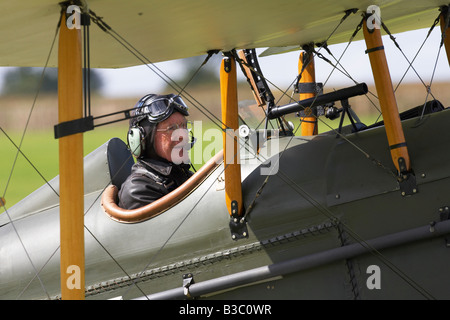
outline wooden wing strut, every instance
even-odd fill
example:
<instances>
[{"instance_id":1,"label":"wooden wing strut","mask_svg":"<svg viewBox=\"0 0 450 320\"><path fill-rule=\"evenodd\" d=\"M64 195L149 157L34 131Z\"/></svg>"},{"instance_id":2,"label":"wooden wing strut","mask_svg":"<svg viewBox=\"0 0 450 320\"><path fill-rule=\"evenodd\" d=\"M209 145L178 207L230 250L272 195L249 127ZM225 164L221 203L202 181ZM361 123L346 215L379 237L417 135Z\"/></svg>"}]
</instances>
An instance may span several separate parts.
<instances>
[{"instance_id":1,"label":"wooden wing strut","mask_svg":"<svg viewBox=\"0 0 450 320\"><path fill-rule=\"evenodd\" d=\"M367 48L366 52L369 56L376 88L379 99L392 160L398 172L400 187L403 196L413 194L417 192L417 188L414 175L411 169L411 162L400 118L388 66L381 36L380 27L375 25L368 26L373 21L366 18L363 25L364 35Z\"/></svg>"},{"instance_id":2,"label":"wooden wing strut","mask_svg":"<svg viewBox=\"0 0 450 320\"><path fill-rule=\"evenodd\" d=\"M59 138L60 202L60 231L61 273L61 299L76 300L81 300L85 298L84 270L85 261L84 250L84 195L83 152L83 133L77 133ZM81 33L79 29L74 28L70 29L66 24L66 16L64 12L61 17L61 23L59 39L58 60L58 119L60 123L81 118L83 113L82 94Z\"/></svg>"},{"instance_id":3,"label":"wooden wing strut","mask_svg":"<svg viewBox=\"0 0 450 320\"><path fill-rule=\"evenodd\" d=\"M299 87L300 94L299 95L300 100L302 100L315 97L316 95L315 89L316 85L315 78L315 70L314 57L311 51L302 51L299 57L298 70L301 75L299 82L300 85L306 85ZM307 115L301 118L301 136L310 136L318 134L317 117L317 113L315 108L310 107L306 107L303 112ZM306 87L310 88L307 90L303 89Z\"/></svg>"},{"instance_id":4,"label":"wooden wing strut","mask_svg":"<svg viewBox=\"0 0 450 320\"><path fill-rule=\"evenodd\" d=\"M222 116L223 143L224 149L224 158L225 194L227 207L229 214L233 217L238 217L242 212L242 197L241 174L239 147L239 128L238 109L237 82L236 61L232 54L227 54L221 62L220 77Z\"/></svg>"}]
</instances>

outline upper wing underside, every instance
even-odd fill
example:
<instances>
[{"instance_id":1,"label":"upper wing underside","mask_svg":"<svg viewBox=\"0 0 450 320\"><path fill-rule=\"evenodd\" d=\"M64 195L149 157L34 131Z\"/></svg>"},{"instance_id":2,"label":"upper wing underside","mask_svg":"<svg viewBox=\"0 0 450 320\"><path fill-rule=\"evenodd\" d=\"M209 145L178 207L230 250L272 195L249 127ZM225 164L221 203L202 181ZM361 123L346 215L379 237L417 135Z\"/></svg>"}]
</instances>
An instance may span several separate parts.
<instances>
[{"instance_id":1,"label":"upper wing underside","mask_svg":"<svg viewBox=\"0 0 450 320\"><path fill-rule=\"evenodd\" d=\"M323 41L327 38L329 44L347 42L361 19L361 15L371 4L381 7L381 17L392 33L396 33L430 26L439 13L439 6L444 5L448 2L440 0L307 0L229 0L225 1L211 0L174 0L168 1L146 0L86 0L89 8L105 21L114 31L152 62L164 61L205 54L209 50L217 50L227 51L232 49L272 47L299 46L306 43ZM24 0L20 1L2 1L0 8L2 15L0 22L0 66L44 66L53 40L60 15L60 1L50 0ZM117 68L143 64L142 62L110 36L92 23L90 31L91 55L91 67L100 68ZM358 9L357 13L351 15L334 31L348 9ZM57 53L54 49L48 66L57 66Z\"/></svg>"}]
</instances>

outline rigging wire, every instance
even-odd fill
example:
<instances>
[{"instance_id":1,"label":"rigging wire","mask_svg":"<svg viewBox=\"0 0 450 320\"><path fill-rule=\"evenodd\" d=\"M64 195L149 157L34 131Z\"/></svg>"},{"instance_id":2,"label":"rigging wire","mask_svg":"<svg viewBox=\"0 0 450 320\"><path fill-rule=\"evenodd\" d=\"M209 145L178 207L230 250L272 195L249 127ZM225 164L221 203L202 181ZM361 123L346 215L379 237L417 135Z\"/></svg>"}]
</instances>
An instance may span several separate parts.
<instances>
[{"instance_id":1,"label":"rigging wire","mask_svg":"<svg viewBox=\"0 0 450 320\"><path fill-rule=\"evenodd\" d=\"M288 185L308 201L317 209L331 220L336 227L339 225L343 226L344 230L349 233L350 236L365 248L372 254L379 259L390 269L414 289L428 299L435 299L429 292L405 273L386 257L377 249L371 245L356 232L341 220L336 217L327 207L317 201L308 193L297 184L287 175L283 171L278 171L282 174L278 176Z\"/></svg>"},{"instance_id":2,"label":"rigging wire","mask_svg":"<svg viewBox=\"0 0 450 320\"><path fill-rule=\"evenodd\" d=\"M254 207L256 200L261 194L268 181L272 174L273 168L278 168L277 176L284 181L287 185L311 204L323 214L332 221L333 224L337 229L339 225L355 240L365 248L372 254L380 259L384 264L418 292L428 299L435 299L432 295L416 282L407 275L380 252L368 243L356 232L333 214L329 209L319 202L286 174L280 169L277 162L272 168L271 172L264 180L261 186L257 191L255 197L247 208L243 218L245 219ZM276 161L279 162L287 148L281 151L279 156ZM288 146L292 139L287 143L287 144Z\"/></svg>"},{"instance_id":3,"label":"rigging wire","mask_svg":"<svg viewBox=\"0 0 450 320\"><path fill-rule=\"evenodd\" d=\"M153 63L122 37L110 27L100 18L95 15L92 11L90 11L93 21L104 31L109 34L149 68L154 72L163 80L174 89L177 90L180 96L183 92L200 105L205 110L217 120L221 122L215 115L210 112L189 94L185 90L188 85L194 78L215 52L214 51L210 51L204 61L196 70L185 85L184 87L181 87ZM106 248L101 243L85 225L86 229L101 246L112 259L131 280L131 278L125 270ZM217 125L217 123L201 109L197 107L205 116ZM98 199L102 192L86 211L85 215L89 212L93 205ZM133 282L141 292L141 293L145 295L141 288L136 284L137 280L133 280ZM196 106L191 100L185 99L191 102L192 105ZM161 74L151 68L153 67L161 73ZM106 30L112 31L112 34ZM164 247L164 244L161 249L161 251ZM105 187L103 191L107 188Z\"/></svg>"},{"instance_id":4,"label":"rigging wire","mask_svg":"<svg viewBox=\"0 0 450 320\"><path fill-rule=\"evenodd\" d=\"M172 234L172 236L181 225L183 223L180 223L179 227L176 228ZM160 249L160 252L165 246L164 244ZM170 240L171 236L170 235L169 239L167 239L166 243ZM184 222L186 218L187 219L188 216L186 216L184 220L183 218L183 222ZM346 230L351 233L353 232L350 230ZM386 261L387 264L390 261ZM339 64L339 60L337 60L338 62ZM262 191L262 187L260 190ZM193 210L189 211L192 212L192 211ZM248 213L247 211L246 215ZM157 252L156 256L158 254ZM151 263L150 261L149 265ZM364 240L359 240L362 241ZM353 236L355 236L354 234ZM194 75L195 77L195 74Z\"/></svg>"},{"instance_id":5,"label":"rigging wire","mask_svg":"<svg viewBox=\"0 0 450 320\"><path fill-rule=\"evenodd\" d=\"M83 76L84 84L84 116L91 115L90 78L90 57L89 34L89 21L85 24L83 24L84 64ZM29 257L31 263L35 271L35 275L24 288L19 295L20 298L37 276L43 287L43 284L39 276L39 274L50 261L52 257L56 254L60 247L60 244L43 265L38 272L33 263ZM47 60L40 80L38 91L34 100L32 110L33 110L42 82L44 73L49 61L58 32L60 25L58 21L58 25ZM129 276L125 270L112 255L95 236L85 224L84 227L105 251L110 257L127 276ZM94 204L98 200L99 196L98 196L85 213L84 216L88 213ZM47 181L44 177L46 182L59 198L59 195ZM146 295L139 286L135 284L142 294ZM5 206L5 210L12 224L13 223L7 211ZM20 240L28 256L28 252L27 252L19 236L19 240ZM44 289L49 300L50 298L48 292ZM30 113L27 124L27 126L32 113ZM17 149L21 154L20 145ZM6 134L0 126L1 130ZM10 139L13 144L15 145L13 141ZM29 161L32 166L35 166ZM124 163L122 167L126 164ZM105 187L103 191L107 188ZM13 226L15 230L14 223Z\"/></svg>"},{"instance_id":6,"label":"rigging wire","mask_svg":"<svg viewBox=\"0 0 450 320\"><path fill-rule=\"evenodd\" d=\"M203 66L206 65L206 64L212 56L214 54L218 52L213 51L209 51L206 58L205 59L192 74L188 80L178 93L178 95L182 95L186 88L197 75L200 71Z\"/></svg>"},{"instance_id":7,"label":"rigging wire","mask_svg":"<svg viewBox=\"0 0 450 320\"><path fill-rule=\"evenodd\" d=\"M189 94L184 90L187 86L198 73L200 71L201 67L205 65L209 59L215 52L212 51L208 53L208 55L205 60L194 73L182 89L175 81L166 75L148 59L133 47L131 49L127 48L131 53L137 57L140 55L146 59L143 61L145 64L145 60L167 77L173 84L173 85L164 79L160 76L167 84L171 85L172 88L176 89L177 86L180 89L179 94L181 95L182 92L184 92L201 106L218 120L218 118L210 112ZM100 242L86 226L84 226L86 229L113 260L121 269L125 273L129 278L129 276L124 269L112 255ZM101 193L100 194L87 210L84 215L88 213L94 204L98 199L100 197ZM87 110L85 106L85 112L88 112L90 115L90 103L89 99L85 105L88 105L89 107ZM198 108L200 112L201 112L217 125L217 123L206 114L202 110ZM110 29L122 39L127 45L129 43L127 42L108 26L109 30ZM154 70L148 65L147 65L153 72L158 73ZM97 18L94 13L93 21L96 22L95 18ZM86 62L89 67L89 57ZM112 36L123 45L115 36ZM133 53L132 50L136 50L137 54ZM136 285L140 291L143 293L141 289ZM103 27L100 28L105 31ZM190 102L195 106L197 105ZM51 257L47 260L50 261ZM103 191L107 188L105 187ZM54 254L57 252L55 250ZM89 92L89 90L86 91Z\"/></svg>"},{"instance_id":8,"label":"rigging wire","mask_svg":"<svg viewBox=\"0 0 450 320\"><path fill-rule=\"evenodd\" d=\"M314 200L311 196L306 197L307 193L299 186L292 180L287 183L290 187L295 186L304 192L305 195L300 194L315 207L322 211L325 210L326 214L330 219L331 216L333 221L338 221L336 217L326 208L322 205ZM255 197L246 211L243 217L245 217L249 214L250 210L254 207L256 199L261 195L263 189L267 184L268 180L271 175L268 175L265 179L261 186L256 193ZM360 236L346 225L342 221L341 223L350 235L352 235L355 240L361 243L365 241ZM355 147L366 156L366 158L370 159L370 155L357 146L343 135L341 133L337 132L339 136L343 138L353 146ZM293 138L292 136L284 149L280 154L277 160L279 162L285 151L291 142ZM382 261L384 256L372 247L371 252L377 253ZM407 275L404 275L402 271L397 268L397 269L401 278L408 279ZM372 163L373 162L386 169L381 163L381 162L375 159L372 159ZM295 81L299 82L302 73L306 66L303 66L300 74ZM333 31L331 35L327 38L326 42L337 29L337 26ZM386 261L386 265L389 267L389 260L385 259ZM254 70L247 64L247 67L251 68L254 72L258 73L258 71ZM339 25L345 20L346 15L341 21ZM395 179L395 175L389 170L388 170L392 175ZM240 59L240 63L246 64L245 62ZM298 125L294 133L299 129ZM260 78L264 75L259 74ZM394 267L391 266L390 268L394 270ZM356 30L354 34L355 36L357 31ZM281 174L285 174L282 171ZM366 242L365 245L369 245ZM410 283L413 283L412 279ZM325 81L324 85L327 83ZM329 78L328 76L327 82ZM280 173L280 169L278 172Z\"/></svg>"},{"instance_id":9,"label":"rigging wire","mask_svg":"<svg viewBox=\"0 0 450 320\"><path fill-rule=\"evenodd\" d=\"M84 79L83 83L84 89L84 116L86 117L91 115L91 86L90 79L91 81L90 64L90 34L89 30L90 22L89 15L83 14L81 18L85 20L82 21L83 29L83 47L84 53L83 57L84 61L83 80Z\"/></svg>"},{"instance_id":10,"label":"rigging wire","mask_svg":"<svg viewBox=\"0 0 450 320\"><path fill-rule=\"evenodd\" d=\"M174 234L178 229L181 225L180 223L180 226L175 229L173 233ZM181 88L180 95L182 91L183 92L186 86L183 88ZM183 221L187 218L192 211L193 209L189 212L188 216L186 216L186 217ZM199 68L196 73L195 73L191 79L192 81L192 79L197 73L200 68ZM177 83L173 82L173 79L172 81L169 77L168 79L171 81L175 84ZM193 206L195 207L199 202L198 202ZM174 88L172 85L173 84L167 83L170 85ZM164 244L163 247L160 248L161 251L164 247ZM164 78L163 80L167 82ZM206 193L202 196L203 199L203 197ZM138 52L137 50L133 48L135 50ZM348 230L346 231L350 231L352 230ZM190 82L189 80L188 84ZM177 85L176 85L176 86L180 87ZM169 241L170 237L169 239L167 241ZM336 29L333 31L334 32ZM284 174L283 172L282 174ZM335 217L334 219L336 219ZM342 21L341 20L341 22L342 22ZM148 60L147 59L147 61L148 61ZM151 62L150 61L150 63L151 63ZM200 65L200 67L201 67L201 66ZM150 67L150 69L151 69L151 68ZM196 101L196 100L195 99L195 101ZM216 119L217 119L217 118L216 117ZM211 120L211 119L210 118L210 120ZM220 121L220 120L219 119L219 121ZM297 127L297 129L298 129L298 128ZM361 149L361 151L362 151L362 150ZM363 153L364 153L364 152L363 151ZM367 154L366 153L366 155L367 155ZM289 178L289 177L288 176L288 178ZM208 190L209 190L209 189L208 188ZM89 210L88 209L88 211L89 211ZM166 243L167 243L168 242L166 242ZM105 250L106 250L106 249L105 248Z\"/></svg>"},{"instance_id":11,"label":"rigging wire","mask_svg":"<svg viewBox=\"0 0 450 320\"><path fill-rule=\"evenodd\" d=\"M409 68L412 68L414 72L415 72L419 79L427 90L427 91L429 94L430 92L434 99L434 97L431 92L429 88L429 86L427 86L418 73L403 51L400 47L394 36L391 33L385 24L382 21L382 26L385 31L389 36L392 41L402 54L404 58L405 58L409 65L408 69L409 71ZM434 29L434 24L433 27ZM428 98L428 93L427 96Z\"/></svg>"},{"instance_id":12,"label":"rigging wire","mask_svg":"<svg viewBox=\"0 0 450 320\"><path fill-rule=\"evenodd\" d=\"M380 252L368 243L356 232L352 230L353 229L339 219L325 206L318 201L294 181L285 173L280 169L278 163L272 166L271 174L267 175L259 189L257 191L253 200L247 208L243 218L245 219L254 207L257 199L261 194L269 179L272 175L273 168L278 168L277 176L285 182L292 189L333 222L334 227L342 226L345 231L355 240L365 248L372 254L380 259L384 264L418 292L428 299L434 299L434 297L416 282L408 276ZM279 162L287 148L281 151L279 156L276 161ZM292 141L290 140L287 145Z\"/></svg>"},{"instance_id":13,"label":"rigging wire","mask_svg":"<svg viewBox=\"0 0 450 320\"><path fill-rule=\"evenodd\" d=\"M60 247L59 245L55 250L50 256L47 260L41 267L34 275L30 280L28 283L22 290L16 298L16 300L20 299L24 293L25 293L28 288L33 282L36 277L39 277L39 275L47 264L49 263L51 259L58 251ZM49 294L47 292L47 297L50 301L51 298Z\"/></svg>"},{"instance_id":14,"label":"rigging wire","mask_svg":"<svg viewBox=\"0 0 450 320\"><path fill-rule=\"evenodd\" d=\"M354 231L342 222L339 222L352 237L377 256L393 271L424 296L428 298L433 298L431 294L430 294L423 288L392 263L377 250L368 244ZM289 181L285 181L288 185L292 187L294 186L298 188L302 191L301 195L315 207L317 208L333 221L338 221L336 217L329 210L319 203L317 202L285 174L279 170L279 172L286 177ZM255 197L248 208L250 210L254 207L256 198L260 196L264 187L267 183L270 175L268 175L256 193ZM337 133L343 138L354 146L370 159L370 157L367 153L350 141L342 134ZM395 175L387 168L383 166L381 162L373 158L372 157L372 162L390 172L395 179ZM280 154L278 161L282 156L287 147L290 143L293 137L291 139L287 144L284 150ZM245 216L251 211L247 210ZM242 63L246 64L243 60ZM299 127L295 130L297 131Z\"/></svg>"},{"instance_id":15,"label":"rigging wire","mask_svg":"<svg viewBox=\"0 0 450 320\"><path fill-rule=\"evenodd\" d=\"M147 67L152 71L159 77L168 85L177 92L182 92L183 88L179 86L177 82L175 81L163 71L154 63L143 54L136 48L125 39L104 21L103 18L99 17L91 10L89 10L92 20L102 30L113 38ZM207 117L211 121L219 127L222 125L222 121L192 96L188 93L186 91L183 97Z\"/></svg>"},{"instance_id":16,"label":"rigging wire","mask_svg":"<svg viewBox=\"0 0 450 320\"><path fill-rule=\"evenodd\" d=\"M112 260L122 271L127 277L131 279L133 283L140 292L145 296L145 292L140 287L137 282L137 279L133 279L120 263L118 261L101 242L92 232L85 224L84 227L94 239L102 248L109 256ZM85 214L86 215L90 208L94 205L96 201L91 204L91 206Z\"/></svg>"},{"instance_id":17,"label":"rigging wire","mask_svg":"<svg viewBox=\"0 0 450 320\"><path fill-rule=\"evenodd\" d=\"M184 223L192 213L197 206L203 199L210 190L216 183L216 179L213 179L211 184L207 187L205 191L201 196L194 204L190 210L189 210L185 216L169 235L165 241L153 256L149 260L147 264L137 276L135 281L134 279L133 282L139 280L148 268L155 260L166 246L179 229ZM222 175L229 164L227 164L218 175L218 176ZM238 151L234 156L234 161L237 161L237 156L240 155ZM240 150L246 145L244 144L240 144ZM124 293L126 294L131 288ZM144 296L148 299L146 295Z\"/></svg>"},{"instance_id":18,"label":"rigging wire","mask_svg":"<svg viewBox=\"0 0 450 320\"><path fill-rule=\"evenodd\" d=\"M350 231L348 228L346 228L349 233L353 234L353 236L355 236L355 233L354 235L351 229ZM164 245L159 249L161 250L166 246ZM358 240L356 237L355 240L360 241L365 241L363 240ZM178 228L176 228L173 233L175 233ZM167 243L171 237L169 237L169 239L165 242ZM389 263L389 261L384 261L387 263ZM188 217L186 215L186 217L183 221ZM262 187L260 190L262 191ZM248 213L247 211L246 215ZM339 64L339 59L338 62ZM407 277L406 279L408 279ZM192 213L192 210L191 211ZM180 225L181 227L181 224Z\"/></svg>"},{"instance_id":19,"label":"rigging wire","mask_svg":"<svg viewBox=\"0 0 450 320\"><path fill-rule=\"evenodd\" d=\"M142 62L151 70L156 73L159 77L174 89L177 90L183 89L179 85L160 69L125 39L121 36L112 28L93 12L89 9L93 22L95 23L105 32L110 35L123 46ZM338 24L324 42L331 38L331 37L340 26L347 18L351 14L357 12L357 9L346 10L345 14ZM194 101L203 109L219 121L222 125L222 121L213 114L208 110L200 103L191 96L192 95L186 94ZM206 114L197 106L188 99L186 99L214 123L219 127L220 127L211 117ZM282 92L284 91L267 79L264 79L269 83ZM154 70L152 67L159 71L161 74ZM237 61L241 61L241 59L237 57ZM333 130L328 124L325 124ZM367 157L369 156L365 154ZM125 46L128 45L129 47Z\"/></svg>"},{"instance_id":20,"label":"rigging wire","mask_svg":"<svg viewBox=\"0 0 450 320\"><path fill-rule=\"evenodd\" d=\"M32 162L23 152L20 147L21 146L17 146L17 145L10 136L6 133L2 127L0 127L0 129L7 138L13 145L17 150L24 158L36 172L42 179L45 183L45 184L49 186L52 191L59 197L58 193L53 187L50 183L43 175L40 171ZM8 185L12 175L12 171L9 177L7 185ZM3 197L5 197L6 192L6 188L4 191Z\"/></svg>"},{"instance_id":21,"label":"rigging wire","mask_svg":"<svg viewBox=\"0 0 450 320\"><path fill-rule=\"evenodd\" d=\"M363 242L363 240L358 240L357 235L356 235L351 231L353 230L349 230L348 227L346 228L348 232L352 234L354 238L358 241ZM160 249L161 251L164 248L164 244ZM397 271L400 272L400 277L402 274L402 272L401 271ZM403 278L406 279L408 281L412 281L413 280L408 280L408 278ZM387 260L384 262L389 263L389 261ZM391 264L391 268L393 268L396 266L392 266ZM176 231L177 230L174 230L174 234ZM262 191L262 187L260 190ZM248 212L245 213L248 214ZM169 240L168 238L167 242ZM338 62L339 64L339 59ZM334 216L333 218L335 219ZM410 283L412 282L408 282ZM292 181L291 182L292 184Z\"/></svg>"},{"instance_id":22,"label":"rigging wire","mask_svg":"<svg viewBox=\"0 0 450 320\"><path fill-rule=\"evenodd\" d=\"M133 46L121 36L116 32L100 18L94 13L90 10L91 15L94 23L95 23L104 31L113 37L117 41L121 44L137 58L147 66L151 70L156 73L159 77L174 89L177 90L180 95L184 91L186 87L196 75L199 71L203 65L205 65L214 52L209 52L207 57L205 60L195 72L185 86L182 88L173 80L153 63ZM200 108L187 98L187 100L201 112L209 119L218 126L222 127L202 110L202 109L206 110L211 116L221 123L223 122L219 119L196 100L189 94L186 91L186 95L203 108ZM161 74L154 70L152 67L159 71ZM161 251L165 246L163 244ZM173 232L175 233L178 228ZM125 46L128 45L129 47Z\"/></svg>"},{"instance_id":23,"label":"rigging wire","mask_svg":"<svg viewBox=\"0 0 450 320\"><path fill-rule=\"evenodd\" d=\"M105 252L111 259L122 271L125 275L131 279L141 293L145 295L142 289L138 286L137 281L133 280L129 274L117 260L101 242L84 223L84 228L90 233L93 238L102 248ZM55 254L56 254L60 248L59 244L53 252L35 275L28 283L19 295L18 297L19 299L22 295L31 284L38 275L51 260ZM117 171L115 175L111 179L108 183L92 202L91 204L84 214L85 217L97 202L103 193L106 189L112 182L112 181L124 167L126 163L126 160ZM131 153L128 159L132 158Z\"/></svg>"},{"instance_id":24,"label":"rigging wire","mask_svg":"<svg viewBox=\"0 0 450 320\"><path fill-rule=\"evenodd\" d=\"M333 68L325 82L326 84L334 71L335 68L346 76L356 84L358 83L350 74L344 67L340 62L343 57L347 51L350 45L358 33L362 28L364 21L364 17L363 17L350 38L346 46L338 59L333 55L326 42L321 43L320 46L324 48L327 52L336 62L334 65L330 60L326 59L323 55L317 52L317 56L331 65ZM370 98L366 93L365 97L366 96L369 101L381 115L381 112L374 102ZM369 90L369 93L377 99L379 98ZM338 64L342 69L338 68Z\"/></svg>"},{"instance_id":25,"label":"rigging wire","mask_svg":"<svg viewBox=\"0 0 450 320\"><path fill-rule=\"evenodd\" d=\"M322 123L330 128L330 130L334 132L339 136L345 140L349 143L366 156L366 158L369 158L370 160L370 155L359 147L354 143L349 140L348 139L347 137L333 128L327 123L317 116L315 116L317 120L322 122ZM253 70L252 67L240 59L239 58L240 63L242 63L248 67L249 68ZM299 125L294 132L294 134L298 131L299 127ZM292 101L296 101L287 95L285 96L288 96ZM285 93L287 90L282 93L286 94ZM260 76L262 77L261 73ZM317 97L316 95L315 100ZM314 104L314 103L315 102L311 103ZM292 136L291 139L293 138Z\"/></svg>"},{"instance_id":26,"label":"rigging wire","mask_svg":"<svg viewBox=\"0 0 450 320\"><path fill-rule=\"evenodd\" d=\"M432 295L430 294L391 262L382 254L377 250L371 246L360 236L348 226L337 218L324 206L318 202L297 184L288 177L285 173L278 169L279 176L292 188L306 200L311 203L314 207L318 209L334 222L337 226L336 222L343 226L346 231L359 243L369 250L373 254L386 264L385 265L397 274L411 286L425 297L432 298ZM255 204L256 200L261 194L271 175L267 175L261 186L257 191L255 196L244 214L244 218L248 215ZM351 142L343 135L339 133L339 135L354 146L369 158L371 157L360 148ZM279 162L285 151L294 137L291 137L284 150L282 150L277 160ZM373 162L386 169L379 161L372 159ZM276 164L272 169L278 167ZM240 60L244 65L245 61ZM395 179L395 175L389 170L390 171ZM300 77L295 80L299 81ZM251 71L257 72L255 69ZM259 77L263 77L260 73ZM252 67L247 65L250 69ZM303 66L302 71L305 70ZM296 130L298 131L299 125Z\"/></svg>"},{"instance_id":27,"label":"rigging wire","mask_svg":"<svg viewBox=\"0 0 450 320\"><path fill-rule=\"evenodd\" d=\"M57 195L59 196L56 191L29 160L23 153L21 149L25 136L33 111L43 83L45 71L46 71L56 40L59 31L61 18L60 18L57 25L56 29L50 48L49 52L46 59L45 65L42 71L37 90L32 104L21 139L19 146L16 145L3 129L0 130L4 133L17 149L16 155L13 164L8 181L3 194L4 198L19 155L21 153L37 172ZM35 265L32 260L30 255L24 244L22 239L19 234L14 222L9 213L6 206L4 206L6 214L14 231L16 234L27 257L31 264L35 274L35 277L37 277L41 287L44 292L49 299L50 296L43 282Z\"/></svg>"},{"instance_id":28,"label":"rigging wire","mask_svg":"<svg viewBox=\"0 0 450 320\"><path fill-rule=\"evenodd\" d=\"M3 197L5 197L9 184L17 162L19 154L22 154L25 158L32 166L36 171L43 179L46 184L54 191L57 196L58 194L54 189L49 183L47 179L45 179L38 169L32 164L22 151L22 146L31 118L33 112L43 83L44 77L48 64L54 45L59 29L59 24L52 42L50 51L47 58L45 65L41 73L40 79L38 85L37 91L34 98L30 111L28 115L24 130L21 137L19 145L17 146L8 134L1 128L1 130L14 146L17 149L16 154L5 188L3 192Z\"/></svg>"},{"instance_id":29,"label":"rigging wire","mask_svg":"<svg viewBox=\"0 0 450 320\"><path fill-rule=\"evenodd\" d=\"M378 250L368 243L356 232L346 224L335 216L329 209L319 202L315 200L312 196L294 181L285 173L280 169L277 162L272 168L278 168L277 176L285 182L292 189L333 222L334 227L342 226L345 231L355 240L381 261L414 289L428 299L434 299L434 297L421 286L407 275L387 258ZM245 219L253 209L264 188L267 184L271 175L272 171L264 180L260 187L257 191L254 198L246 210L243 218ZM278 163L287 147L281 151L279 156L277 159ZM383 166L380 162L378 165ZM290 140L287 145L292 141Z\"/></svg>"},{"instance_id":30,"label":"rigging wire","mask_svg":"<svg viewBox=\"0 0 450 320\"><path fill-rule=\"evenodd\" d=\"M127 41L116 32L100 18L97 16L90 10L91 15L94 22L104 31L113 37L117 41L121 44L137 58L147 66L151 70L156 73L159 77L174 89L177 90L179 95L184 92L186 87L198 73L200 71L201 67L205 65L214 52L214 51L209 52L205 60L194 73L184 87L182 88L173 80L161 70ZM219 119L196 100L188 93L185 94L203 108L200 108L187 98L187 100L216 125L222 128L222 127L202 110L202 109L206 110L209 114L222 124L222 121ZM162 74L158 74L152 67L159 71ZM173 235L178 229L182 223L181 223L179 227L174 230ZM160 252L165 246L166 242L160 249ZM169 241L172 237L171 235L167 241ZM113 259L118 265L117 260ZM194 207L191 211L194 209L197 204L196 203ZM108 251L107 253L112 257L112 256ZM183 221L189 216L188 214ZM107 249L103 246L102 246L105 250ZM86 213L89 212L89 208ZM97 241L99 240L94 237ZM124 269L121 267L122 271ZM131 47L127 47L127 45ZM165 76L167 80L164 78Z\"/></svg>"},{"instance_id":31,"label":"rigging wire","mask_svg":"<svg viewBox=\"0 0 450 320\"><path fill-rule=\"evenodd\" d=\"M414 62L420 52L428 39L430 35L439 21L439 15L435 20L432 25L428 31L426 36L424 40L419 48L411 62L409 63L408 67L405 71L395 89L394 88L394 92L396 92ZM425 87L427 87L425 83Z\"/></svg>"},{"instance_id":32,"label":"rigging wire","mask_svg":"<svg viewBox=\"0 0 450 320\"><path fill-rule=\"evenodd\" d=\"M427 99L428 101L428 96L431 92L431 87L434 78L437 65L441 51L443 45L446 37L446 31L449 27L450 23L450 16L448 10L448 6L444 13L442 14L445 14L445 22L444 27L441 34L441 39L434 66L429 86L427 86L427 93L423 107L422 112L420 119L422 119L425 111L426 105Z\"/></svg>"}]
</instances>

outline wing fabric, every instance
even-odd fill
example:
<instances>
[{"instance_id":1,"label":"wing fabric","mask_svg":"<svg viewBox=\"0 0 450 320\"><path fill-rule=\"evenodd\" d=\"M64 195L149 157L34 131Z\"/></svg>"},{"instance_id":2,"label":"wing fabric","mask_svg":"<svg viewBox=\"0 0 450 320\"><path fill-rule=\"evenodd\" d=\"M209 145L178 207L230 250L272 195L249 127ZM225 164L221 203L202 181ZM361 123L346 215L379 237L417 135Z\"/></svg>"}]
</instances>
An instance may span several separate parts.
<instances>
[{"instance_id":1,"label":"wing fabric","mask_svg":"<svg viewBox=\"0 0 450 320\"><path fill-rule=\"evenodd\" d=\"M204 54L208 51L215 49L227 51L232 49L297 46L310 42L319 42L327 39L342 18L346 10L359 9L356 13L349 16L328 41L329 44L346 42L361 19L361 14L371 5L378 5L381 9L381 17L393 33L428 27L439 13L439 6L446 5L446 1L438 0L397 0L393 1L379 0L324 0L319 2L307 0L287 0L273 1L250 0L206 1L194 0L150 1L130 0L87 0L89 8L105 21L118 34L153 62L165 61ZM21 1L2 1L0 8L2 15L0 22L0 36L2 43L0 50L0 66L43 66L47 56L59 18L61 9L58 0L44 0L38 1L25 0ZM143 64L110 36L95 25L91 23L91 68L117 68ZM57 54L53 53L49 66L57 66Z\"/></svg>"}]
</instances>

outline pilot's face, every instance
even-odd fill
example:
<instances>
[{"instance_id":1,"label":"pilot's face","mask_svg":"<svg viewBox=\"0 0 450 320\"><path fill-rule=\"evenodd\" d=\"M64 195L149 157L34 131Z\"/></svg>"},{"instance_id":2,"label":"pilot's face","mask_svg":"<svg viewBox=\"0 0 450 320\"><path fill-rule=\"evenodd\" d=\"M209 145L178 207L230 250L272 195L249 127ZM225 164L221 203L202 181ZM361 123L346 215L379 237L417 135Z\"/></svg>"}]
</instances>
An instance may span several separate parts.
<instances>
[{"instance_id":1,"label":"pilot's face","mask_svg":"<svg viewBox=\"0 0 450 320\"><path fill-rule=\"evenodd\" d=\"M157 125L154 142L154 148L158 156L176 164L185 163L189 163L189 158L187 148L189 141L189 136L186 128L187 120L180 112L174 112L171 116Z\"/></svg>"}]
</instances>

